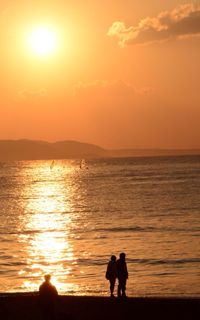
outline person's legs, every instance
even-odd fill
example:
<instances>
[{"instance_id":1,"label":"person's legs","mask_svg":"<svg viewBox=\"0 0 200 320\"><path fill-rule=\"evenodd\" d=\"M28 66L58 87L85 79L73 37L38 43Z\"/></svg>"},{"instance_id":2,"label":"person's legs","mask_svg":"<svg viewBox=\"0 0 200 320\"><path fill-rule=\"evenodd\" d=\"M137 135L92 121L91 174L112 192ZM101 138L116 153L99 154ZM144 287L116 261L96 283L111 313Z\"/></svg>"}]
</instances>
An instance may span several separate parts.
<instances>
[{"instance_id":1,"label":"person's legs","mask_svg":"<svg viewBox=\"0 0 200 320\"><path fill-rule=\"evenodd\" d=\"M126 280L125 278L122 282L122 296L125 297L126 297Z\"/></svg>"},{"instance_id":2,"label":"person's legs","mask_svg":"<svg viewBox=\"0 0 200 320\"><path fill-rule=\"evenodd\" d=\"M113 279L110 279L110 291L112 297L113 295L115 284L115 278L111 278Z\"/></svg>"},{"instance_id":3,"label":"person's legs","mask_svg":"<svg viewBox=\"0 0 200 320\"><path fill-rule=\"evenodd\" d=\"M117 279L119 280L118 285L118 297L121 297L122 286L123 284L122 279Z\"/></svg>"}]
</instances>

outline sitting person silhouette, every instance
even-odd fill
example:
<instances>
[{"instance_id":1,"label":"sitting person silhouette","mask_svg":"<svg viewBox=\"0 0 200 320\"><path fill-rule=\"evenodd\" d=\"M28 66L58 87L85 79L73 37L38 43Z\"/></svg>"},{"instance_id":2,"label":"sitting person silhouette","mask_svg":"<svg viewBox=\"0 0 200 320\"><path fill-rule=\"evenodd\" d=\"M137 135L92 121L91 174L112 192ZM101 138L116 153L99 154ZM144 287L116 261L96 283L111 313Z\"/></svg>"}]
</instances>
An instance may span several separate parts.
<instances>
[{"instance_id":1,"label":"sitting person silhouette","mask_svg":"<svg viewBox=\"0 0 200 320\"><path fill-rule=\"evenodd\" d=\"M44 277L45 281L40 285L39 290L40 305L43 318L43 319L50 320L55 320L56 318L56 302L58 294L56 287L51 284L50 279L51 281L51 276L48 274L47 273Z\"/></svg>"},{"instance_id":2,"label":"sitting person silhouette","mask_svg":"<svg viewBox=\"0 0 200 320\"><path fill-rule=\"evenodd\" d=\"M117 256L113 255L112 254L111 259L108 263L106 273L106 279L109 280L110 284L110 289L111 297L114 297L114 289L117 276L117 272L116 257Z\"/></svg>"},{"instance_id":3,"label":"sitting person silhouette","mask_svg":"<svg viewBox=\"0 0 200 320\"><path fill-rule=\"evenodd\" d=\"M122 297L126 297L126 282L128 278L128 272L125 258L126 256L126 254L124 253L120 253L120 256L116 263L117 264L117 268L118 286L118 295L119 299L122 295Z\"/></svg>"}]
</instances>

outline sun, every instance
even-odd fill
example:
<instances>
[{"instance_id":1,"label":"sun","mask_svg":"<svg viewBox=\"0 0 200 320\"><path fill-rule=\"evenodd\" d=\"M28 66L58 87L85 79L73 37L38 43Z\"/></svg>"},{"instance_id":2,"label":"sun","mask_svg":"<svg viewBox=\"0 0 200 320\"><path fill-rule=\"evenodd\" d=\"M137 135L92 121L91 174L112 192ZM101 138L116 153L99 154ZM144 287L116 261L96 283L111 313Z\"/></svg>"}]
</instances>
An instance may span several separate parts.
<instances>
[{"instance_id":1,"label":"sun","mask_svg":"<svg viewBox=\"0 0 200 320\"><path fill-rule=\"evenodd\" d=\"M41 57L45 57L46 56L51 55L57 51L58 47L58 36L55 30L54 30L49 27L43 26L39 26L34 28L28 33L27 37L27 41L29 49L31 53Z\"/></svg>"}]
</instances>

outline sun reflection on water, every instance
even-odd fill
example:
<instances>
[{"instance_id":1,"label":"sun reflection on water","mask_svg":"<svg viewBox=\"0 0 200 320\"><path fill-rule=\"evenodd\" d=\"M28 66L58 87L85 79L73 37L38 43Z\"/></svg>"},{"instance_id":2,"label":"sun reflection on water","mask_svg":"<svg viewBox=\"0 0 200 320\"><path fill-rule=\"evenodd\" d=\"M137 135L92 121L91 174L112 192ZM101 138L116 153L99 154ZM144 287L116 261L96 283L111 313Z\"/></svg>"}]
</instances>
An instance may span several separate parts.
<instances>
[{"instance_id":1,"label":"sun reflection on water","mask_svg":"<svg viewBox=\"0 0 200 320\"><path fill-rule=\"evenodd\" d=\"M29 279L23 282L23 289L32 291L37 290L39 285L43 279L43 276L46 272L52 274L54 283L59 291L69 291L77 290L70 277L72 267L76 262L72 243L70 241L71 216L72 208L72 200L75 192L72 187L72 183L66 184L66 179L69 179L74 167L63 167L62 164L58 164L52 169L48 162L46 163L34 163L33 173L34 179L30 185L24 190L23 197L27 199L25 208L26 212L26 221L24 221L24 228L26 232L19 236L19 240L25 248L27 257L26 262L26 267L18 273L21 277Z\"/></svg>"}]
</instances>

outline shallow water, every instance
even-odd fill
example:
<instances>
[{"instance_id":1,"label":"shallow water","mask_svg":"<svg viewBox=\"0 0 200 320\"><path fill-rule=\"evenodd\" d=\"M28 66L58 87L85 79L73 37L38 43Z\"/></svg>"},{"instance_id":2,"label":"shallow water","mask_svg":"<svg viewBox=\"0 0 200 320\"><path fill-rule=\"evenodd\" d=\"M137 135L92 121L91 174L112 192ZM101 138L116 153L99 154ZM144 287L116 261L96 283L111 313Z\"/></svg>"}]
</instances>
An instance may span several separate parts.
<instances>
[{"instance_id":1,"label":"shallow water","mask_svg":"<svg viewBox=\"0 0 200 320\"><path fill-rule=\"evenodd\" d=\"M108 285L105 275L106 265L112 253L118 256L121 251L126 252L129 275L127 290L128 296L153 295L200 295L200 156L195 156L177 157L134 158L87 160L80 165L80 160L34 161L0 163L0 292L36 291L45 273L51 273L53 282L60 293L86 295L108 295Z\"/></svg>"}]
</instances>

